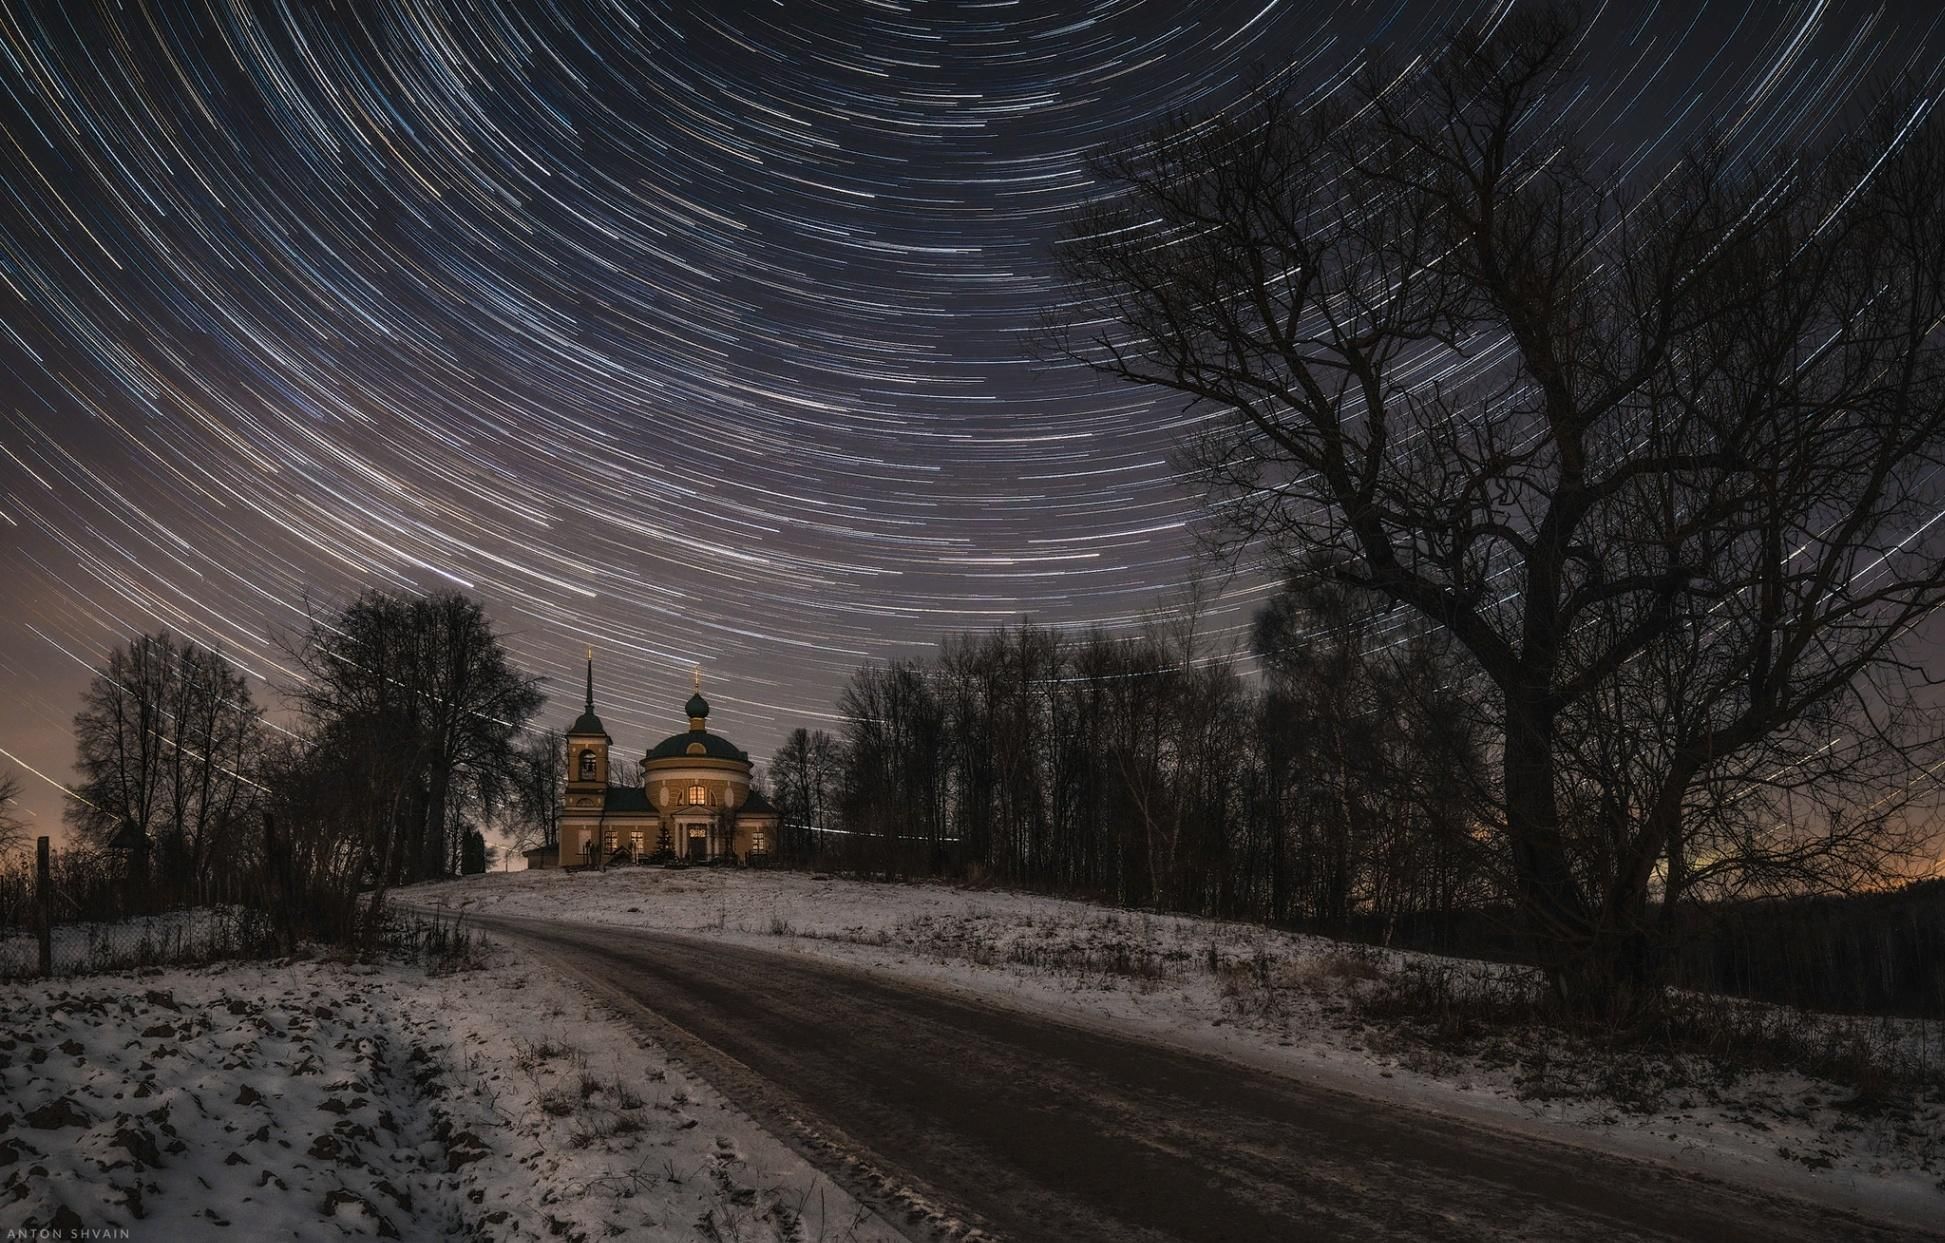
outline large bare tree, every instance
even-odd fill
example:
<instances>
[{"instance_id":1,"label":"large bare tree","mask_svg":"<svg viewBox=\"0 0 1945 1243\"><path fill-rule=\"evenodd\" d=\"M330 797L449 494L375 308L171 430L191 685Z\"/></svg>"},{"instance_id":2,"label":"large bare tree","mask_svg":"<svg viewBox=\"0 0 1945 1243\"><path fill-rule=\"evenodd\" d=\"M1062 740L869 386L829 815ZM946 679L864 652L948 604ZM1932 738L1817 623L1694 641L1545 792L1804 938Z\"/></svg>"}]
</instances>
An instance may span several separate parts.
<instances>
[{"instance_id":1,"label":"large bare tree","mask_svg":"<svg viewBox=\"0 0 1945 1243\"><path fill-rule=\"evenodd\" d=\"M365 775L373 802L384 809L367 844L369 869L385 885L447 875L457 867L464 816L493 814L514 790L515 738L542 701L534 680L514 667L479 603L457 592L404 596L370 591L332 615L315 618L294 649L306 678L290 691L318 746L338 749L339 762Z\"/></svg>"},{"instance_id":2,"label":"large bare tree","mask_svg":"<svg viewBox=\"0 0 1945 1243\"><path fill-rule=\"evenodd\" d=\"M1898 811L1933 733L1911 640L1945 596L1945 493L1937 478L1945 436L1945 141L1930 102L1888 98L1836 144L1754 159L1706 145L1624 180L1579 145L1573 125L1578 23L1568 14L1524 9L1405 66L1377 64L1322 102L1271 89L1229 113L1183 119L1099 164L1109 193L1073 227L1059 251L1072 291L1053 328L1055 349L1125 381L1178 393L1216 415L1193 453L1232 545L1325 557L1340 579L1414 610L1450 634L1489 689L1498 714L1497 825L1528 925L1561 1001L1580 1011L1630 1010L1655 995L1655 917L1686 890L1759 874L1799 884L1880 872L1901 844Z\"/></svg>"},{"instance_id":3,"label":"large bare tree","mask_svg":"<svg viewBox=\"0 0 1945 1243\"><path fill-rule=\"evenodd\" d=\"M161 633L139 636L114 650L90 682L74 724L80 782L66 808L66 819L89 841L103 843L126 824L133 824L150 841L161 878L176 883L205 881L224 867L260 800L262 785L253 776L259 744L259 715L246 681L215 651Z\"/></svg>"}]
</instances>

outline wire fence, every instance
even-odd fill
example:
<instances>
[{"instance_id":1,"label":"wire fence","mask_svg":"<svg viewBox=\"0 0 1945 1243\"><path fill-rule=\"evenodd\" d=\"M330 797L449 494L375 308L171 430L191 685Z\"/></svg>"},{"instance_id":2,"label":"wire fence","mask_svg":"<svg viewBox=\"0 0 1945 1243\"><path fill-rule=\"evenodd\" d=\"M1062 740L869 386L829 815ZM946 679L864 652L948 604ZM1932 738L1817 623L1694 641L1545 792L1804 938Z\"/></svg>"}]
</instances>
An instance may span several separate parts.
<instances>
[{"instance_id":1,"label":"wire fence","mask_svg":"<svg viewBox=\"0 0 1945 1243\"><path fill-rule=\"evenodd\" d=\"M75 975L162 965L192 964L233 958L268 957L289 952L292 942L291 912L274 899L280 889L266 882L269 870L254 861L219 875L180 878L154 874L139 853L78 847L53 851L43 836L34 856L0 863L0 979Z\"/></svg>"}]
</instances>

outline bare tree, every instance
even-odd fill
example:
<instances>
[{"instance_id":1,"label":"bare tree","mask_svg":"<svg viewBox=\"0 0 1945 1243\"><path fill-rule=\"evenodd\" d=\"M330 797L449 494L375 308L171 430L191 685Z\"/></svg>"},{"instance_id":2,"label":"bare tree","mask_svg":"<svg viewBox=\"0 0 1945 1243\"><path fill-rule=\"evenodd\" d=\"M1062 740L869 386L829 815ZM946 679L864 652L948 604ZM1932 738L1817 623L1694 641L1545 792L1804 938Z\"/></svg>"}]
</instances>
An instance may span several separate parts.
<instances>
[{"instance_id":1,"label":"bare tree","mask_svg":"<svg viewBox=\"0 0 1945 1243\"><path fill-rule=\"evenodd\" d=\"M644 785L644 768L642 761L610 755L607 783L611 786L639 789Z\"/></svg>"},{"instance_id":2,"label":"bare tree","mask_svg":"<svg viewBox=\"0 0 1945 1243\"><path fill-rule=\"evenodd\" d=\"M1945 598L1937 473L1945 443L1945 141L1930 102L1887 101L1840 144L1759 162L1704 148L1624 184L1578 146L1572 124L1577 22L1558 12L1521 10L1405 67L1378 63L1326 103L1267 89L1245 110L1182 121L1099 166L1113 194L1076 223L1060 252L1072 289L1055 348L1120 379L1173 392L1231 416L1193 450L1232 548L1260 544L1287 558L1322 551L1342 580L1408 607L1450 634L1492 691L1497 713L1497 820L1527 923L1561 1002L1583 1011L1629 1010L1657 996L1653 904L1751 868L1813 880L1880 870L1901 845L1894 811L1935 731L1920 704L1909 636Z\"/></svg>"},{"instance_id":3,"label":"bare tree","mask_svg":"<svg viewBox=\"0 0 1945 1243\"><path fill-rule=\"evenodd\" d=\"M831 828L838 794L844 780L844 759L841 745L824 730L811 731L800 727L793 730L773 757L770 774L785 833L784 851L795 860L808 860L815 851L817 830Z\"/></svg>"},{"instance_id":4,"label":"bare tree","mask_svg":"<svg viewBox=\"0 0 1945 1243\"><path fill-rule=\"evenodd\" d=\"M379 908L360 897L380 875L398 808L398 790L409 780L410 748L372 747L372 733L356 722L333 722L334 727L278 738L265 753L266 812L274 829L274 868L295 897L287 914L294 932L334 942L348 942L373 931Z\"/></svg>"},{"instance_id":5,"label":"bare tree","mask_svg":"<svg viewBox=\"0 0 1945 1243\"><path fill-rule=\"evenodd\" d=\"M846 822L852 832L876 838L884 879L896 879L912 842L938 843L944 817L944 718L923 666L910 661L857 669L840 696L840 710L846 718Z\"/></svg>"},{"instance_id":6,"label":"bare tree","mask_svg":"<svg viewBox=\"0 0 1945 1243\"><path fill-rule=\"evenodd\" d=\"M20 796L21 782L18 774L11 771L0 771L0 859L23 848L27 843L26 821L21 812Z\"/></svg>"},{"instance_id":7,"label":"bare tree","mask_svg":"<svg viewBox=\"0 0 1945 1243\"><path fill-rule=\"evenodd\" d=\"M83 708L74 720L78 767L83 777L66 809L67 820L86 838L99 844L130 823L150 840L160 876L174 883L206 880L223 862L258 805L262 785L253 778L259 714L245 680L218 653L161 633L141 636L114 650L84 692Z\"/></svg>"},{"instance_id":8,"label":"bare tree","mask_svg":"<svg viewBox=\"0 0 1945 1243\"><path fill-rule=\"evenodd\" d=\"M1310 917L1326 928L1342 927L1355 911L1392 921L1408 911L1450 912L1479 864L1470 839L1486 783L1477 709L1443 635L1400 610L1373 609L1377 602L1313 565L1293 576L1256 616L1251 639L1267 675L1266 710L1259 726L1275 769L1282 816L1297 838L1288 843L1297 873L1287 879L1306 896Z\"/></svg>"},{"instance_id":9,"label":"bare tree","mask_svg":"<svg viewBox=\"0 0 1945 1243\"><path fill-rule=\"evenodd\" d=\"M843 782L844 750L841 741L827 731L815 730L810 736L810 773L807 792L809 808L813 825L828 826L836 819L836 807Z\"/></svg>"},{"instance_id":10,"label":"bare tree","mask_svg":"<svg viewBox=\"0 0 1945 1243\"><path fill-rule=\"evenodd\" d=\"M408 598L371 591L330 617L315 618L293 652L307 678L290 693L321 745L343 748L357 757L354 764L378 784L385 804L370 866L382 884L402 883L450 873L460 862L463 823L468 815L492 816L509 796L514 763L514 739L541 702L535 680L514 668L479 603L455 592Z\"/></svg>"},{"instance_id":11,"label":"bare tree","mask_svg":"<svg viewBox=\"0 0 1945 1243\"><path fill-rule=\"evenodd\" d=\"M551 846L557 844L559 823L565 811L564 794L566 775L565 741L559 731L547 730L525 736L517 747L513 770L514 786L510 805L512 836L516 847Z\"/></svg>"}]
</instances>

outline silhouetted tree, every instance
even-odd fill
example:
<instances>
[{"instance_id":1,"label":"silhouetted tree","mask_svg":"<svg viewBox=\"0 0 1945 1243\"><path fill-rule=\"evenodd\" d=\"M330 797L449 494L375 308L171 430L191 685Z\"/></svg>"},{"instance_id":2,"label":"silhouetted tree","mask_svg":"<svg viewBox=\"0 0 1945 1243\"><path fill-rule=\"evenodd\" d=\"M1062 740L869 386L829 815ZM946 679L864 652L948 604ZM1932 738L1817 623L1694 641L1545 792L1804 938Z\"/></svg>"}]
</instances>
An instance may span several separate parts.
<instances>
[{"instance_id":1,"label":"silhouetted tree","mask_svg":"<svg viewBox=\"0 0 1945 1243\"><path fill-rule=\"evenodd\" d=\"M330 617L315 619L294 652L307 678L291 691L319 746L340 748L383 806L374 867L381 886L449 874L458 862L461 814L491 815L509 796L517 766L515 739L542 700L534 679L514 669L478 602L455 592L407 597L371 591Z\"/></svg>"},{"instance_id":2,"label":"silhouetted tree","mask_svg":"<svg viewBox=\"0 0 1945 1243\"><path fill-rule=\"evenodd\" d=\"M266 747L261 772L280 865L300 900L290 916L299 934L346 943L373 929L381 906L360 907L359 893L380 878L391 835L398 786L407 780L408 755L363 745L355 728L280 736ZM338 745L340 739L359 745Z\"/></svg>"},{"instance_id":3,"label":"silhouetted tree","mask_svg":"<svg viewBox=\"0 0 1945 1243\"><path fill-rule=\"evenodd\" d=\"M461 858L460 871L462 875L477 875L485 872L489 862L489 852L484 836L477 828L466 828L461 835Z\"/></svg>"},{"instance_id":4,"label":"silhouetted tree","mask_svg":"<svg viewBox=\"0 0 1945 1243\"><path fill-rule=\"evenodd\" d=\"M1473 840L1488 788L1480 708L1465 691L1464 673L1446 636L1435 630L1413 633L1414 616L1343 584L1315 565L1291 578L1256 617L1251 640L1268 676L1261 730L1268 788L1274 791L1287 861L1277 865L1272 882L1300 890L1308 916L1326 928L1342 928L1355 911L1389 920L1417 910L1450 914L1463 890L1474 889L1483 862Z\"/></svg>"},{"instance_id":5,"label":"silhouetted tree","mask_svg":"<svg viewBox=\"0 0 1945 1243\"><path fill-rule=\"evenodd\" d=\"M823 730L810 731L801 727L793 730L773 757L770 772L783 833L782 852L786 859L795 861L809 859L816 849L816 830L834 828L837 798L845 778L842 748L834 738Z\"/></svg>"},{"instance_id":6,"label":"silhouetted tree","mask_svg":"<svg viewBox=\"0 0 1945 1243\"><path fill-rule=\"evenodd\" d=\"M902 844L921 842L936 848L941 836L944 788L942 759L945 729L938 703L922 668L913 661L858 669L841 695L840 708L846 719L846 754L845 819L848 829L876 840L881 869L886 879L895 879L902 865Z\"/></svg>"},{"instance_id":7,"label":"silhouetted tree","mask_svg":"<svg viewBox=\"0 0 1945 1243\"><path fill-rule=\"evenodd\" d=\"M1499 762L1494 820L1532 937L1561 1001L1575 1009L1628 1011L1658 995L1652 903L1749 867L1845 880L1886 866L1917 750L1936 734L1916 697L1909 635L1945 598L1937 474L1945 446L1945 119L1928 101L1889 101L1841 143L1755 163L1706 147L1623 181L1578 143L1570 111L1580 25L1557 11L1520 9L1405 67L1381 61L1325 101L1267 90L1249 107L1178 123L1098 166L1104 193L1059 250L1071 287L1056 347L1102 371L1233 415L1194 450L1223 531L1294 556L1323 551L1339 579L1390 598L1448 633L1492 691Z\"/></svg>"},{"instance_id":8,"label":"silhouetted tree","mask_svg":"<svg viewBox=\"0 0 1945 1243\"><path fill-rule=\"evenodd\" d=\"M915 662L859 670L840 704L846 718L846 827L879 841L881 858L926 859L934 871L957 867L1008 882L1093 892L1130 904L1151 904L1226 914L1256 911L1256 885L1241 855L1252 702L1225 656L1202 648L1193 625L1158 623L1134 637L1080 636L1028 625L947 640L936 666Z\"/></svg>"},{"instance_id":9,"label":"silhouetted tree","mask_svg":"<svg viewBox=\"0 0 1945 1243\"><path fill-rule=\"evenodd\" d=\"M27 842L26 823L21 811L20 797L21 785L19 774L10 771L0 771L0 859L24 848Z\"/></svg>"},{"instance_id":10,"label":"silhouetted tree","mask_svg":"<svg viewBox=\"0 0 1945 1243\"><path fill-rule=\"evenodd\" d=\"M559 824L565 809L566 752L563 736L554 729L525 736L517 745L512 775L511 824L516 847L551 846L557 844Z\"/></svg>"},{"instance_id":11,"label":"silhouetted tree","mask_svg":"<svg viewBox=\"0 0 1945 1243\"><path fill-rule=\"evenodd\" d=\"M79 783L63 814L86 840L101 845L126 824L133 824L150 841L152 876L171 885L207 881L237 847L249 848L262 786L254 778L259 713L245 679L218 653L164 633L140 636L117 648L90 681L74 723Z\"/></svg>"}]
</instances>

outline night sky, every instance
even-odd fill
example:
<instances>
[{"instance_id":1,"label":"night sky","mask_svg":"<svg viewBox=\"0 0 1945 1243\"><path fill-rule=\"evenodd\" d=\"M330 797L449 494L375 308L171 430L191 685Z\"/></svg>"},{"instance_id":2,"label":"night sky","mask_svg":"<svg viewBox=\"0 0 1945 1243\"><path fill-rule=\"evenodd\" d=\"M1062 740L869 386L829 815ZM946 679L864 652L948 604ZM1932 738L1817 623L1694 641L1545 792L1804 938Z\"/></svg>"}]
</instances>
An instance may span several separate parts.
<instances>
[{"instance_id":1,"label":"night sky","mask_svg":"<svg viewBox=\"0 0 1945 1243\"><path fill-rule=\"evenodd\" d=\"M1052 245L1063 217L1091 194L1084 156L1177 110L1222 107L1257 68L1327 91L1374 42L1408 55L1495 4L1146 2L481 4L103 4L58 0L0 11L0 761L23 771L36 832L55 831L80 687L114 642L159 627L220 647L251 675L262 702L288 677L276 639L362 588L460 588L484 598L522 667L548 678L547 726L575 715L582 646L596 646L602 719L631 754L677 727L692 663L704 665L715 726L761 760L793 725L830 726L836 690L859 662L928 653L943 634L1017 619L1130 627L1196 571L1195 508L1167 453L1198 413L1071 368L1033 362L1033 325L1057 295ZM1710 126L1747 150L1817 132L1900 71L1939 89L1945 27L1935 0L1895 4L1669 0L1590 5L1582 132L1618 163L1653 162ZM1242 625L1267 580L1250 566L1220 581L1219 625Z\"/></svg>"}]
</instances>

